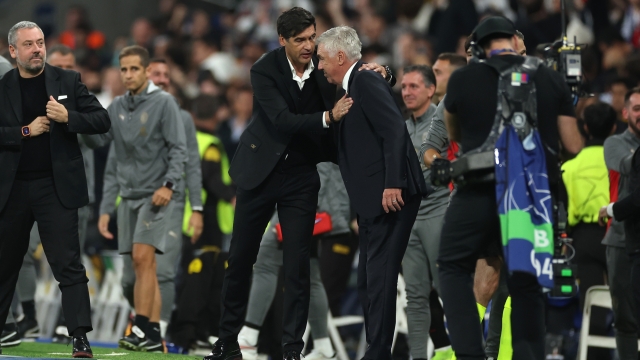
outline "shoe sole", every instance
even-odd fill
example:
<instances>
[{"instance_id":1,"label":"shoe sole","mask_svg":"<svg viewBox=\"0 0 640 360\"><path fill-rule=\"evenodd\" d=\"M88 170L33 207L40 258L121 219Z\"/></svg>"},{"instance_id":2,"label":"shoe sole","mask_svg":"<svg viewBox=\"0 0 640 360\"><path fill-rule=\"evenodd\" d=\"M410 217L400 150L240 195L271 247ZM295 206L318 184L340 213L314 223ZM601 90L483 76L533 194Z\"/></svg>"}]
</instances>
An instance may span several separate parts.
<instances>
[{"instance_id":1,"label":"shoe sole","mask_svg":"<svg viewBox=\"0 0 640 360\"><path fill-rule=\"evenodd\" d=\"M36 339L40 337L40 331L38 327L34 328L33 328L26 331L22 337L25 338L32 338Z\"/></svg>"},{"instance_id":2,"label":"shoe sole","mask_svg":"<svg viewBox=\"0 0 640 360\"><path fill-rule=\"evenodd\" d=\"M242 354L241 354L240 350L237 350L237 353L233 352L235 353L231 354L222 360L243 360ZM203 360L207 358L205 356L205 358Z\"/></svg>"},{"instance_id":3,"label":"shoe sole","mask_svg":"<svg viewBox=\"0 0 640 360\"><path fill-rule=\"evenodd\" d=\"M4 348L10 347L14 347L20 345L22 341L20 339L18 340L10 341L1 343L0 346Z\"/></svg>"},{"instance_id":4,"label":"shoe sole","mask_svg":"<svg viewBox=\"0 0 640 360\"><path fill-rule=\"evenodd\" d=\"M122 348L133 351L143 351L138 346L126 341L120 340L118 343L119 347Z\"/></svg>"},{"instance_id":5,"label":"shoe sole","mask_svg":"<svg viewBox=\"0 0 640 360\"><path fill-rule=\"evenodd\" d=\"M92 353L82 352L77 352L71 355L73 356L71 357L76 358L93 358L93 354Z\"/></svg>"}]
</instances>

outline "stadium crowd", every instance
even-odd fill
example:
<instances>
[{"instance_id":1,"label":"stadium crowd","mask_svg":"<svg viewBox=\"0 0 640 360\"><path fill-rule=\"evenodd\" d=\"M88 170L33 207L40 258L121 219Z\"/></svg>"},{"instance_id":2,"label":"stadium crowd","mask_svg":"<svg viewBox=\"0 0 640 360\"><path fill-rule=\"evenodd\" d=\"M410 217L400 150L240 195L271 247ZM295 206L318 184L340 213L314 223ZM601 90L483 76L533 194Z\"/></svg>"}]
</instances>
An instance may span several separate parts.
<instances>
[{"instance_id":1,"label":"stadium crowd","mask_svg":"<svg viewBox=\"0 0 640 360\"><path fill-rule=\"evenodd\" d=\"M279 47L276 19L285 10L298 5L315 15L317 37L334 26L349 25L356 30L362 42L363 62L388 65L397 81L393 88L396 102L407 119L416 112L407 107L403 91L404 70L415 71L414 65L427 65L435 71L434 109L446 91L446 81L434 65L440 60L454 64L454 54L467 57L468 36L483 18L499 14L511 19L522 34L527 55L543 56L543 45L558 40L562 32L560 1L526 0L240 0L230 9L216 8L194 1L158 0L157 17L135 19L128 35L111 39L93 25L85 4L66 8L65 24L59 29L45 29L46 49L70 49L83 82L106 109L127 90L121 79L121 50L135 44L147 50L152 63L166 69L161 85L151 76L152 81L177 99L181 108L191 114L199 133L213 135L220 141L211 149L201 152L203 184L209 193L231 205L235 204L235 186L224 176L240 142L240 137L251 120L254 98L249 76L252 65L265 53ZM567 1L566 25L569 39L576 39L582 49L583 96L575 105L580 129L587 143L602 146L608 135L625 133L629 129L628 92L640 84L640 0ZM210 346L211 337L217 337L222 280L231 234L218 214L212 218L205 205L204 229L188 224L182 236L180 266L175 276L176 298L169 308L170 318L162 331L173 352ZM581 295L571 299L547 299L547 327L549 354L555 351L572 360L576 356L584 298L588 286L609 284L607 270L610 266L607 247L624 248L624 244L611 240L601 245L606 231L597 217L586 219L584 204L574 200L584 189L576 190L575 179L567 175L564 179L568 194L570 235L574 237ZM353 265L358 246L358 226L351 212L343 236L319 240L319 274L327 292L328 306L333 317L358 313ZM104 237L106 228L98 230L103 190L109 171L106 167L109 145L93 150L95 181L91 193L89 222L82 251L91 258L98 275L104 272L103 252L116 249L118 242ZM276 293L269 315L262 314L261 335L243 329L245 336L253 337L253 345L259 352L282 357L279 344L282 327L280 320L282 296ZM592 333L612 336L615 331L638 335L638 326L635 321L622 331L608 311L593 312ZM609 195L610 181L600 179L593 189L603 195L596 210L616 200ZM359 329L345 328L340 331L347 348L355 352L360 335ZM20 299L23 309L14 313L21 322L25 316L35 318L33 304ZM399 358L409 358L406 342L401 336L393 353ZM614 353L608 350L590 350L589 359L613 359ZM0 36L0 54L14 64L5 36ZM115 216L111 216L107 232L118 237ZM219 164L207 169L207 161ZM621 172L607 162L609 170ZM70 334L54 333L64 339ZM57 50L65 57L68 50ZM199 296L211 301L196 301ZM215 231L207 226L215 222Z\"/></svg>"}]
</instances>

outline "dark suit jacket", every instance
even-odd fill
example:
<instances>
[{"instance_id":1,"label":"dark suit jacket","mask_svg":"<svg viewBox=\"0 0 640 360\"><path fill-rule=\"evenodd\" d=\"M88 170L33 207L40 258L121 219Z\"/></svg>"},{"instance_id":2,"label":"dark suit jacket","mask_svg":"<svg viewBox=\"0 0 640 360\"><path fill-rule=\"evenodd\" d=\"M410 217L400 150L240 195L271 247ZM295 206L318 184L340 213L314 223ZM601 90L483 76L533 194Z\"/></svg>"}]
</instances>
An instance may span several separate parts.
<instances>
[{"instance_id":1,"label":"dark suit jacket","mask_svg":"<svg viewBox=\"0 0 640 360\"><path fill-rule=\"evenodd\" d=\"M304 133L318 144L318 156L323 161L329 161L330 138L327 130L322 127L323 111L310 114L297 115L290 110L299 108L297 91L286 56L284 46L264 54L252 67L250 73L254 96L252 120L242 135L228 173L240 188L250 190L261 184L274 168L295 133ZM312 59L316 68L311 74L316 80L323 98L325 109L332 109L335 100L336 86L328 83L321 70L317 70L317 57Z\"/></svg>"},{"instance_id":2,"label":"dark suit jacket","mask_svg":"<svg viewBox=\"0 0 640 360\"><path fill-rule=\"evenodd\" d=\"M47 64L44 71L47 94L52 96L68 110L68 124L61 124L54 121L50 122L50 139L54 182L58 196L63 206L70 208L78 208L88 204L88 193L83 158L78 144L77 133L96 134L108 132L111 123L107 112L81 82L78 72L60 69ZM23 141L21 131L23 117L22 112L22 103L18 69L13 69L5 74L0 80L0 141L0 210L4 208L13 184L20 159L21 145ZM67 95L66 99L58 100L58 95Z\"/></svg>"},{"instance_id":3,"label":"dark suit jacket","mask_svg":"<svg viewBox=\"0 0 640 360\"><path fill-rule=\"evenodd\" d=\"M620 221L624 221L626 250L631 254L640 252L640 148L635 151L633 156L632 163L631 180L629 184L631 192L628 196L623 199L616 202L613 206L613 213L616 220Z\"/></svg>"},{"instance_id":4,"label":"dark suit jacket","mask_svg":"<svg viewBox=\"0 0 640 360\"><path fill-rule=\"evenodd\" d=\"M400 111L394 100L391 87L374 71L356 71L362 64L358 62L351 73L348 85L348 95L353 98L353 105L346 116L336 125L332 125L338 146L338 163L353 207L359 216L366 218L374 217L383 214L382 195L385 188L403 188L403 200L419 194L425 196L428 192L417 157Z\"/></svg>"}]
</instances>

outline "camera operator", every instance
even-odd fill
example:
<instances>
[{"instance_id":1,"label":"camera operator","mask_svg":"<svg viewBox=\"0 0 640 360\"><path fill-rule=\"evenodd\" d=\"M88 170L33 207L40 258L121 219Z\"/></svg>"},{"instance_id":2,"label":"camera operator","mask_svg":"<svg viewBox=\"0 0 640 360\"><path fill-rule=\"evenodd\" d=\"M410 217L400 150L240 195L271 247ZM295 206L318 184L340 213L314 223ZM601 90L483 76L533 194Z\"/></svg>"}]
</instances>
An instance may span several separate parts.
<instances>
[{"instance_id":1,"label":"camera operator","mask_svg":"<svg viewBox=\"0 0 640 360\"><path fill-rule=\"evenodd\" d=\"M485 359L481 330L478 322L471 276L480 253L502 237L496 197L495 180L471 182L474 177L466 176L468 183L459 187L446 213L438 262L442 297L447 318L452 345L458 359ZM521 67L527 57L519 56L516 50L517 38L513 23L503 17L490 17L481 22L474 32L478 48L477 53L488 57L487 63L475 62L454 72L449 81L447 95L445 99L445 118L450 140L459 142L465 154L481 147L489 136L496 119L498 100L499 69L503 71L515 66ZM548 166L548 177L551 181L550 188L554 189L559 177L554 156L558 152L559 138L567 152L575 154L582 148L582 140L578 131L570 92L561 75L539 65L532 80L537 90L536 96L537 106L530 111L537 111L537 125L544 145ZM511 274L508 281L512 302L513 359L544 359L544 303L541 288L535 276L525 272L516 271ZM528 77L522 77L519 84L526 84Z\"/></svg>"}]
</instances>

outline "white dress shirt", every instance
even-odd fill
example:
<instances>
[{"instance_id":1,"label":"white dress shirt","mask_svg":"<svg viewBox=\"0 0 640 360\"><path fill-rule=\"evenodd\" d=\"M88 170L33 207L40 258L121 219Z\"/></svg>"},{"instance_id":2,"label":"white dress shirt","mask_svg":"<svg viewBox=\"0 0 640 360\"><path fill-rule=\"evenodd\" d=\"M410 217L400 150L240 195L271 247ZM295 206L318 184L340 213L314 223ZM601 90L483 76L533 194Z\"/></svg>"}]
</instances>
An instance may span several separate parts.
<instances>
[{"instance_id":1,"label":"white dress shirt","mask_svg":"<svg viewBox=\"0 0 640 360\"><path fill-rule=\"evenodd\" d=\"M350 76L353 70L357 63L357 62L351 65L351 66L346 73L342 81L342 87L348 94L348 84Z\"/></svg>"}]
</instances>

